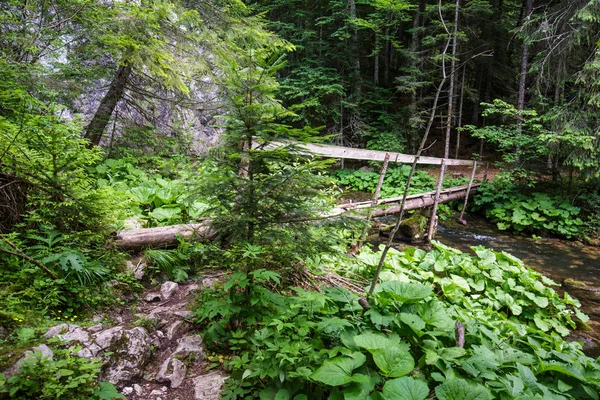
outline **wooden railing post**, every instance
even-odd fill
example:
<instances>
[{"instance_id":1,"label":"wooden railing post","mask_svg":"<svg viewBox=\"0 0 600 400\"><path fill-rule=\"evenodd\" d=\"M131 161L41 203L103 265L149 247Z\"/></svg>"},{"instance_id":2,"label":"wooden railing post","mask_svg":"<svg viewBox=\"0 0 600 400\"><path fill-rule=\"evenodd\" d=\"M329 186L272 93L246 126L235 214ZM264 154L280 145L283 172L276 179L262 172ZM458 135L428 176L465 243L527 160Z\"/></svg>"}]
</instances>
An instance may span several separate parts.
<instances>
[{"instance_id":1,"label":"wooden railing post","mask_svg":"<svg viewBox=\"0 0 600 400\"><path fill-rule=\"evenodd\" d=\"M388 167L390 159L390 153L386 153L376 189L373 196L371 205L373 208L378 205L379 196ZM355 248L352 249L353 253L357 253L363 245L364 241L366 238L370 227L370 223L372 218L372 209L370 209L367 219L366 224L360 236L358 243Z\"/></svg>"},{"instance_id":2,"label":"wooden railing post","mask_svg":"<svg viewBox=\"0 0 600 400\"><path fill-rule=\"evenodd\" d=\"M473 166L473 168L470 180L467 189L466 195L464 201L464 202L460 215L458 219L458 222L464 225L466 225L466 221L463 219L464 215L467 205L469 197L472 187L476 172L478 163L476 161Z\"/></svg>"},{"instance_id":3,"label":"wooden railing post","mask_svg":"<svg viewBox=\"0 0 600 400\"><path fill-rule=\"evenodd\" d=\"M436 221L438 204L439 204L440 194L442 187L443 181L446 165L446 159L443 159L441 163L439 176L435 196L434 203L427 236L427 241L431 241L433 236L433 232L435 225Z\"/></svg>"}]
</instances>

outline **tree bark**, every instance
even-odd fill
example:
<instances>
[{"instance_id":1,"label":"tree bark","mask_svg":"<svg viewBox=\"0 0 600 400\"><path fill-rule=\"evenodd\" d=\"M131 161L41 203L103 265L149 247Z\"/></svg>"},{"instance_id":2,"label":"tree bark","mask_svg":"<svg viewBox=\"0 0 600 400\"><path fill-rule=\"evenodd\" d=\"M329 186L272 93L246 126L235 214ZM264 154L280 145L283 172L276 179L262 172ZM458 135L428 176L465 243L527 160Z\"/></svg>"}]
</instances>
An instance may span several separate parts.
<instances>
[{"instance_id":1,"label":"tree bark","mask_svg":"<svg viewBox=\"0 0 600 400\"><path fill-rule=\"evenodd\" d=\"M517 119L517 136L522 134L523 117L522 112L525 107L526 81L527 77L529 47L527 40L523 40L521 60L520 77L518 91L517 108L518 112ZM525 21L529 20L533 9L533 0L523 0L525 8ZM517 145L516 149L517 155L517 162L518 164L520 147Z\"/></svg>"},{"instance_id":2,"label":"tree bark","mask_svg":"<svg viewBox=\"0 0 600 400\"><path fill-rule=\"evenodd\" d=\"M85 132L84 137L90 140L90 147L99 145L107 125L118 103L122 99L126 85L132 72L131 66L126 65L119 66L107 92L103 98L96 112L87 127Z\"/></svg>"},{"instance_id":3,"label":"tree bark","mask_svg":"<svg viewBox=\"0 0 600 400\"><path fill-rule=\"evenodd\" d=\"M453 117L454 117L455 92L456 80L456 56L458 44L457 38L459 18L460 0L456 0L454 27L452 34L452 45L450 70L449 87L448 110L446 122L445 144L444 151L444 158L449 158L450 148L450 140Z\"/></svg>"},{"instance_id":4,"label":"tree bark","mask_svg":"<svg viewBox=\"0 0 600 400\"><path fill-rule=\"evenodd\" d=\"M118 231L117 234L116 246L125 249L133 249L163 247L177 245L180 237L190 240L203 241L213 239L216 235L215 231L212 227L209 219L201 223L169 226L153 228L145 228L139 229Z\"/></svg>"},{"instance_id":5,"label":"tree bark","mask_svg":"<svg viewBox=\"0 0 600 400\"><path fill-rule=\"evenodd\" d=\"M460 129L462 126L463 109L464 101L464 90L465 86L466 68L466 64L463 68L463 72L461 82L462 80L459 101L458 119L457 126L456 139L456 143L455 158L458 159L459 155L460 144L461 134Z\"/></svg>"}]
</instances>

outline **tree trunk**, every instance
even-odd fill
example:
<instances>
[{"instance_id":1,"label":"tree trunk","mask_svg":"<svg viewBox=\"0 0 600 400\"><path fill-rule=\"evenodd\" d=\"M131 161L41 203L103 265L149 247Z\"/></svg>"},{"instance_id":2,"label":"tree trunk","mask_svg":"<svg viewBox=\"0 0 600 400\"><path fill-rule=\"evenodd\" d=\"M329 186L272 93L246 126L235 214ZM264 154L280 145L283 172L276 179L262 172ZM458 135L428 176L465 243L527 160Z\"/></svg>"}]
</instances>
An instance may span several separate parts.
<instances>
[{"instance_id":1,"label":"tree trunk","mask_svg":"<svg viewBox=\"0 0 600 400\"><path fill-rule=\"evenodd\" d=\"M450 138L452 125L452 121L454 116L455 92L456 80L456 75L455 71L456 67L456 56L458 44L457 38L459 17L460 0L456 0L454 28L452 34L452 46L449 83L448 110L446 122L445 144L444 151L444 158L449 158L450 148ZM442 175L443 177L443 170Z\"/></svg>"},{"instance_id":2,"label":"tree trunk","mask_svg":"<svg viewBox=\"0 0 600 400\"><path fill-rule=\"evenodd\" d=\"M517 119L517 135L521 135L522 131L523 117L522 112L525 107L526 81L527 77L528 61L528 57L529 49L527 40L523 40L521 60L520 77L518 91L517 108L518 112ZM525 8L525 21L529 20L533 9L533 0L523 0ZM517 157L516 161L518 164L519 158L518 154L520 150L519 146L516 147Z\"/></svg>"},{"instance_id":3,"label":"tree trunk","mask_svg":"<svg viewBox=\"0 0 600 400\"><path fill-rule=\"evenodd\" d=\"M459 102L458 119L457 126L456 139L456 143L455 158L457 159L459 158L459 154L461 134L460 129L462 126L462 119L464 99L465 78L466 76L466 64L463 69L461 88Z\"/></svg>"},{"instance_id":4,"label":"tree trunk","mask_svg":"<svg viewBox=\"0 0 600 400\"><path fill-rule=\"evenodd\" d=\"M132 72L131 66L127 65L123 65L118 68L107 92L103 98L94 116L87 127L85 132L84 137L90 140L90 147L99 145L107 125L116 106L123 96L127 82Z\"/></svg>"},{"instance_id":5,"label":"tree trunk","mask_svg":"<svg viewBox=\"0 0 600 400\"><path fill-rule=\"evenodd\" d=\"M355 81L354 94L356 98L355 101L358 102L360 95L361 88L360 77L360 58L358 38L358 30L355 28L352 35L352 53L355 58L354 63L354 77ZM348 4L350 11L350 19L354 21L357 17L356 5L355 0L348 0Z\"/></svg>"}]
</instances>

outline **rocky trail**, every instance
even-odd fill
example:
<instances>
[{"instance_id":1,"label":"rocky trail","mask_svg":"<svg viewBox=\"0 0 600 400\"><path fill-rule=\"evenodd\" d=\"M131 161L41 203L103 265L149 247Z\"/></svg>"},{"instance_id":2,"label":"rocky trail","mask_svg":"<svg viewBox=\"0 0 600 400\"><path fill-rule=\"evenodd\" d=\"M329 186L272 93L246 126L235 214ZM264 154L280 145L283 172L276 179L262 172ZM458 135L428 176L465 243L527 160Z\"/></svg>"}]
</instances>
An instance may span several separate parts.
<instances>
[{"instance_id":1,"label":"rocky trail","mask_svg":"<svg viewBox=\"0 0 600 400\"><path fill-rule=\"evenodd\" d=\"M204 288L211 287L214 281L225 274L218 274L180 284L168 281L143 293L140 301L114 311L109 315L101 314L94 317L95 325L88 327L71 324L62 324L51 327L43 336L47 341L56 336L70 346L78 346L82 349L77 354L82 357L98 357L102 363L101 380L111 382L129 400L217 400L222 386L228 376L221 370L207 371L206 355L203 348L200 333L189 320L191 313L188 308L194 300L194 293ZM23 358L4 373L10 375L17 371L24 358L33 356L33 351L28 351ZM45 343L32 349L38 350L45 356L52 357L52 351Z\"/></svg>"}]
</instances>

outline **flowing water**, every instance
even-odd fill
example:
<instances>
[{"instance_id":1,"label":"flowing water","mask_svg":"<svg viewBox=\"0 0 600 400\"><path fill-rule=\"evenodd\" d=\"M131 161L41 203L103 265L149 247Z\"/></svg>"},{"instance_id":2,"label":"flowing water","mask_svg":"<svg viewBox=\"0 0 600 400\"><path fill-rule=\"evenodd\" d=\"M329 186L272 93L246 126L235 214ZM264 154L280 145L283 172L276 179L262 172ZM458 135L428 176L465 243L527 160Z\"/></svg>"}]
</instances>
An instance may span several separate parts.
<instances>
[{"instance_id":1,"label":"flowing water","mask_svg":"<svg viewBox=\"0 0 600 400\"><path fill-rule=\"evenodd\" d=\"M464 226L452 221L442 221L438 229L436 240L465 252L470 252L470 247L482 245L497 251L505 251L523 260L526 265L546 275L559 283L568 278L589 282L600 287L600 248L585 246L578 242L555 239L535 239L528 237L512 235L505 231L498 230L494 225L480 217L471 215L466 217L468 224Z\"/></svg>"}]
</instances>

